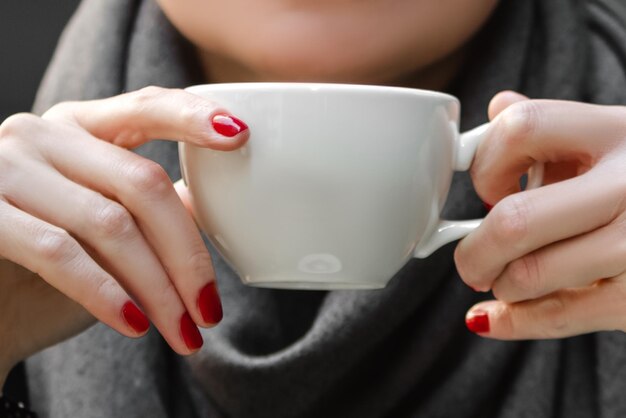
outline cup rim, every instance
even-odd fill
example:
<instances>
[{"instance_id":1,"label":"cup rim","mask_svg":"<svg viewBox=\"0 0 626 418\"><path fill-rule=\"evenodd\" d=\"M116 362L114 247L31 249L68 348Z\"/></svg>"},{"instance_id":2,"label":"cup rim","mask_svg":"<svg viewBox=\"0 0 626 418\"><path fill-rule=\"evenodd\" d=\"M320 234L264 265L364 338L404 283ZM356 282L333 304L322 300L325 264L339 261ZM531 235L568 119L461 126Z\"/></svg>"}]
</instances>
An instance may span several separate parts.
<instances>
[{"instance_id":1,"label":"cup rim","mask_svg":"<svg viewBox=\"0 0 626 418\"><path fill-rule=\"evenodd\" d=\"M449 100L459 102L458 98L450 94L437 91L413 88L393 86L359 84L306 82L239 82L235 83L211 83L199 84L187 87L185 90L193 93L200 94L206 91L227 91L248 90L252 88L256 90L309 91L329 91L342 92L351 91L355 92L376 93L382 94L387 93L397 93Z\"/></svg>"}]
</instances>

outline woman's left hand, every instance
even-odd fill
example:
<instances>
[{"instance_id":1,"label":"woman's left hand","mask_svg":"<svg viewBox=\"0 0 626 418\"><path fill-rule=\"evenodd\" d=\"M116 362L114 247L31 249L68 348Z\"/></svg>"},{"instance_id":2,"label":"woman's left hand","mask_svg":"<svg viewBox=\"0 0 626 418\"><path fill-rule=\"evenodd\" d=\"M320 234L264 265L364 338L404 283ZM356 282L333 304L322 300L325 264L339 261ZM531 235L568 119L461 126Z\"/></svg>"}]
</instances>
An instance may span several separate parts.
<instances>
[{"instance_id":1,"label":"woman's left hand","mask_svg":"<svg viewBox=\"0 0 626 418\"><path fill-rule=\"evenodd\" d=\"M604 330L626 330L626 107L594 105L568 101L532 100L513 92L503 92L493 98L488 112L493 122L488 135L479 147L470 172L479 197L493 208L480 226L457 245L455 260L460 276L469 286L479 291L493 291L496 300L479 303L469 310L466 319L469 328L485 337L507 340L557 338ZM519 179L536 160L545 163L544 187L520 192Z\"/></svg>"}]
</instances>

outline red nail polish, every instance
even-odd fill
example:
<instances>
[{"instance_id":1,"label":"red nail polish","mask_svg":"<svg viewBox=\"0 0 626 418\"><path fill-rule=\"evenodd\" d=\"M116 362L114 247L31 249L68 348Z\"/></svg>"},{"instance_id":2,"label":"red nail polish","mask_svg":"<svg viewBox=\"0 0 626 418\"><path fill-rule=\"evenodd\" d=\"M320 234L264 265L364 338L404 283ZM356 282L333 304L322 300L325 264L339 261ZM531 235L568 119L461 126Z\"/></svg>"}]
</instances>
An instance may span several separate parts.
<instances>
[{"instance_id":1,"label":"red nail polish","mask_svg":"<svg viewBox=\"0 0 626 418\"><path fill-rule=\"evenodd\" d=\"M180 323L180 328L183 339L186 345L190 350L194 351L200 348L203 344L203 339L196 325L191 318L188 312L185 312L181 318Z\"/></svg>"},{"instance_id":2,"label":"red nail polish","mask_svg":"<svg viewBox=\"0 0 626 418\"><path fill-rule=\"evenodd\" d=\"M481 310L477 310L472 312L472 314L466 318L466 325L469 330L475 333L488 333L490 330L489 317L487 312Z\"/></svg>"},{"instance_id":3,"label":"red nail polish","mask_svg":"<svg viewBox=\"0 0 626 418\"><path fill-rule=\"evenodd\" d=\"M213 116L212 123L214 130L220 134L227 137L232 137L248 129L248 126L244 122L237 118L231 115L222 114L218 114Z\"/></svg>"},{"instance_id":4,"label":"red nail polish","mask_svg":"<svg viewBox=\"0 0 626 418\"><path fill-rule=\"evenodd\" d=\"M492 210L493 209L493 205L488 204L490 203L483 202L484 207L485 207L488 212Z\"/></svg>"},{"instance_id":5,"label":"red nail polish","mask_svg":"<svg viewBox=\"0 0 626 418\"><path fill-rule=\"evenodd\" d=\"M222 306L215 281L214 280L201 289L198 299L198 306L204 321L210 324L217 324L223 319L223 313Z\"/></svg>"},{"instance_id":6,"label":"red nail polish","mask_svg":"<svg viewBox=\"0 0 626 418\"><path fill-rule=\"evenodd\" d=\"M140 334L142 334L147 331L150 325L148 318L141 311L132 301L128 301L123 305L122 310L122 315L129 326L135 331Z\"/></svg>"}]
</instances>

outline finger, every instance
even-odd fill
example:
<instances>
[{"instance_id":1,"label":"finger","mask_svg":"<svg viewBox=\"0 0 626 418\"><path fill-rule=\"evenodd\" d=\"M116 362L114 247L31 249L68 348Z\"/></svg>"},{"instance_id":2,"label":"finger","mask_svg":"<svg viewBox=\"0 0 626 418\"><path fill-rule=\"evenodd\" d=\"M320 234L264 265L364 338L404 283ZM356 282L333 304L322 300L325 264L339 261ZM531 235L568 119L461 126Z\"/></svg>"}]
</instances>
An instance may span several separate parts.
<instances>
[{"instance_id":1,"label":"finger","mask_svg":"<svg viewBox=\"0 0 626 418\"><path fill-rule=\"evenodd\" d=\"M558 183L508 196L496 205L478 228L459 243L455 251L455 260L458 271L465 282L471 287L485 291L490 289L494 281L503 271L507 264L549 244L582 234L610 223L618 212L621 194L616 183L609 181L602 182L602 176L610 176L609 172L596 167L592 172ZM521 268L524 261L533 260L527 257L511 268ZM607 187L597 187L604 183Z\"/></svg>"},{"instance_id":2,"label":"finger","mask_svg":"<svg viewBox=\"0 0 626 418\"><path fill-rule=\"evenodd\" d=\"M215 284L212 288L209 285L201 290L198 302L200 309L203 322L209 326L216 324L221 321L223 315L221 302L216 290ZM194 214L192 198L187 187L182 179L181 179L174 183L174 187L177 194L183 205L188 213L194 221L198 218Z\"/></svg>"},{"instance_id":3,"label":"finger","mask_svg":"<svg viewBox=\"0 0 626 418\"><path fill-rule=\"evenodd\" d=\"M156 163L126 150L90 136L74 128L67 128L68 132L64 137L64 147L59 147L50 140L43 140L40 146L48 159L64 176L121 203L132 215L136 223L174 285L193 321L203 326L213 326L222 319L223 314L210 255L194 222L179 198L165 170Z\"/></svg>"},{"instance_id":4,"label":"finger","mask_svg":"<svg viewBox=\"0 0 626 418\"><path fill-rule=\"evenodd\" d=\"M575 162L561 162L559 163L552 163L545 166L542 182L543 185L555 183L581 174L585 171L580 171L580 165ZM490 103L488 113L491 121L500 113L508 107L515 103L529 99L528 97L513 91L507 90L499 93L494 96ZM492 203L487 202L490 207L494 207Z\"/></svg>"},{"instance_id":5,"label":"finger","mask_svg":"<svg viewBox=\"0 0 626 418\"><path fill-rule=\"evenodd\" d=\"M619 220L604 227L583 235L556 243L529 254L510 263L496 280L492 289L495 297L501 301L511 303L541 297L563 288L571 288L588 286L605 277L614 277L625 271L626 267L624 246L619 244L624 241L624 229L620 226L623 221Z\"/></svg>"},{"instance_id":6,"label":"finger","mask_svg":"<svg viewBox=\"0 0 626 418\"><path fill-rule=\"evenodd\" d=\"M486 137L478 148L476 156L471 168L471 174L477 192L483 201L494 204L509 194L519 191L519 179L535 161L548 162L576 161L586 166L590 166L610 150L623 142L623 109L619 107L600 106L575 102L543 100L528 100L515 103L504 110L494 119Z\"/></svg>"},{"instance_id":7,"label":"finger","mask_svg":"<svg viewBox=\"0 0 626 418\"><path fill-rule=\"evenodd\" d=\"M126 336L137 337L145 334L150 326L148 320L114 278L90 258L75 239L63 229L51 225L13 207L4 201L0 200L0 251L5 258L38 274L47 282L70 298L79 303L88 311L101 321Z\"/></svg>"},{"instance_id":8,"label":"finger","mask_svg":"<svg viewBox=\"0 0 626 418\"><path fill-rule=\"evenodd\" d=\"M182 179L180 179L174 183L174 187L176 192L188 213L195 219L191 202L191 198L187 187Z\"/></svg>"},{"instance_id":9,"label":"finger","mask_svg":"<svg viewBox=\"0 0 626 418\"><path fill-rule=\"evenodd\" d=\"M62 103L50 109L43 117L47 119L59 119L74 122L95 136L125 148L135 148L152 139L166 139L186 142L204 147L226 151L241 147L249 139L249 130L246 124L216 103L183 90L148 87L137 91L101 100Z\"/></svg>"},{"instance_id":10,"label":"finger","mask_svg":"<svg viewBox=\"0 0 626 418\"><path fill-rule=\"evenodd\" d=\"M100 194L69 181L44 163L28 160L23 163L22 169L30 175L19 177L7 187L6 193L13 203L21 209L47 222L65 229L85 243L103 260L110 273L114 275L119 283L134 296L173 349L181 354L188 354L199 349L195 345L189 346L188 342L200 340L196 334L192 341L181 332L182 326L181 319L186 314L187 310L159 260L136 225L132 215L120 204L104 197Z\"/></svg>"},{"instance_id":11,"label":"finger","mask_svg":"<svg viewBox=\"0 0 626 418\"><path fill-rule=\"evenodd\" d=\"M495 95L490 102L488 107L488 111L489 119L492 120L493 119L506 108L515 103L529 99L528 97L514 91L509 90L505 90Z\"/></svg>"},{"instance_id":12,"label":"finger","mask_svg":"<svg viewBox=\"0 0 626 418\"><path fill-rule=\"evenodd\" d=\"M498 301L489 301L480 303L471 308L466 315L466 323L469 329L484 337L505 340L547 339L567 337L591 332L607 330L626 330L626 307L624 300L626 296L623 279L610 279L586 288L561 290L539 299L510 304Z\"/></svg>"}]
</instances>

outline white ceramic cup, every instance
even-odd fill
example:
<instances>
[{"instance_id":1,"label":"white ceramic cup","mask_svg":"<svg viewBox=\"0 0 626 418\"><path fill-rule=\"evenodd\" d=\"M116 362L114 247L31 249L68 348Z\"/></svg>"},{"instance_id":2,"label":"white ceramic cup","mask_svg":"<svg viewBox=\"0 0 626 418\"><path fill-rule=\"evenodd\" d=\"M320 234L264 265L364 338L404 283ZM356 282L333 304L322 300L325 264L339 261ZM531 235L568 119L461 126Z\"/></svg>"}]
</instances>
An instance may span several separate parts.
<instances>
[{"instance_id":1,"label":"white ceramic cup","mask_svg":"<svg viewBox=\"0 0 626 418\"><path fill-rule=\"evenodd\" d=\"M384 287L393 275L412 257L426 257L442 245L465 236L479 225L481 220L454 221L442 220L439 216L447 196L454 170L469 170L478 144L488 128L488 124L459 135L459 102L455 97L437 92L395 87L301 83L237 83L193 86L188 91L217 102L250 125L249 142L239 150L227 152L197 147L181 142L179 148L183 177L189 189L195 218L216 249L248 285L277 288L306 289L371 289ZM541 183L541 172L532 173L529 183Z\"/></svg>"}]
</instances>

